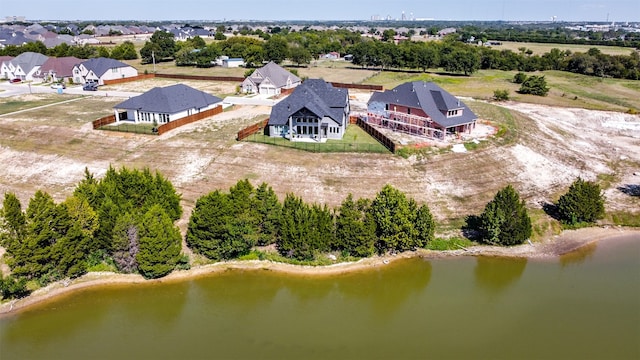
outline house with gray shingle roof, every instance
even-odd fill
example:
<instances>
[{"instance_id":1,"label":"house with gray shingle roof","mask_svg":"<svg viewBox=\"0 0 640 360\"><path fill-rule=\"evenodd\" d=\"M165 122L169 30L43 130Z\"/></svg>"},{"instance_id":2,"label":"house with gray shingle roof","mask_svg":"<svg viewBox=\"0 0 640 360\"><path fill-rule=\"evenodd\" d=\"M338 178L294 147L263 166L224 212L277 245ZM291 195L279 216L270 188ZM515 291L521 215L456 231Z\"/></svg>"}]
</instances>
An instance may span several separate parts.
<instances>
[{"instance_id":1,"label":"house with gray shingle roof","mask_svg":"<svg viewBox=\"0 0 640 360\"><path fill-rule=\"evenodd\" d=\"M138 96L129 99L114 106L115 115L118 122L122 121L126 121L138 123L155 123L160 125L207 110L212 109L222 104L222 99L204 92L197 90L183 84L178 84L162 88L158 87L154 88Z\"/></svg>"},{"instance_id":2,"label":"house with gray shingle roof","mask_svg":"<svg viewBox=\"0 0 640 360\"><path fill-rule=\"evenodd\" d=\"M312 140L323 142L329 139L342 139L348 125L350 108L348 90L344 88L334 88L331 84L319 79L308 79L299 86L295 88L290 95L273 106L268 123L269 137L284 137L294 141L308 141Z\"/></svg>"},{"instance_id":3,"label":"house with gray shingle roof","mask_svg":"<svg viewBox=\"0 0 640 360\"><path fill-rule=\"evenodd\" d=\"M104 81L129 77L134 77L138 75L137 70L128 64L109 58L99 57L101 58L95 58L84 61L73 68L73 78L75 83L82 84L88 82L96 82L100 85L104 85Z\"/></svg>"},{"instance_id":4,"label":"house with gray shingle roof","mask_svg":"<svg viewBox=\"0 0 640 360\"><path fill-rule=\"evenodd\" d=\"M475 127L477 116L460 100L432 82L416 81L402 84L393 89L382 92L374 92L368 103L368 122L395 130L421 136L443 139L446 134L455 134L469 131Z\"/></svg>"},{"instance_id":5,"label":"house with gray shingle roof","mask_svg":"<svg viewBox=\"0 0 640 360\"><path fill-rule=\"evenodd\" d=\"M244 93L256 93L270 95L277 95L281 93L282 89L288 89L296 87L301 83L301 79L272 61L262 67L257 69L248 77L242 82L242 89Z\"/></svg>"},{"instance_id":6,"label":"house with gray shingle roof","mask_svg":"<svg viewBox=\"0 0 640 360\"><path fill-rule=\"evenodd\" d=\"M42 54L33 52L24 52L8 62L3 63L6 67L3 64L2 68L3 74L6 71L7 78L11 79L18 78L24 81L30 81L34 80L34 76L41 66L48 58L48 57Z\"/></svg>"}]
</instances>

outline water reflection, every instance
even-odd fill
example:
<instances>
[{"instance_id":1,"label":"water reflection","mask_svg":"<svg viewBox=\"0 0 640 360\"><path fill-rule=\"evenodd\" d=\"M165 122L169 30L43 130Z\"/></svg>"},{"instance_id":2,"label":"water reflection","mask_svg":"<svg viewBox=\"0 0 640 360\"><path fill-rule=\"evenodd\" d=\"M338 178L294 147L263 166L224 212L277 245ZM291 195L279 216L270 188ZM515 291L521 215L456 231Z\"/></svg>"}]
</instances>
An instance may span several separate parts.
<instances>
[{"instance_id":1,"label":"water reflection","mask_svg":"<svg viewBox=\"0 0 640 360\"><path fill-rule=\"evenodd\" d=\"M474 272L477 286L492 294L499 294L517 282L523 274L527 264L527 258L516 258L494 257L480 256L476 258L476 265Z\"/></svg>"},{"instance_id":2,"label":"water reflection","mask_svg":"<svg viewBox=\"0 0 640 360\"><path fill-rule=\"evenodd\" d=\"M422 259L412 259L382 266L378 270L346 275L338 284L340 293L343 296L371 306L372 313L389 316L405 302L410 296L419 294L424 292L431 281L432 265L429 261ZM407 268L414 270L408 273Z\"/></svg>"},{"instance_id":3,"label":"water reflection","mask_svg":"<svg viewBox=\"0 0 640 360\"><path fill-rule=\"evenodd\" d=\"M595 254L597 246L597 242L593 242L576 250L566 254L562 255L559 260L561 265L563 268L570 265L576 265L580 264L589 259Z\"/></svg>"}]
</instances>

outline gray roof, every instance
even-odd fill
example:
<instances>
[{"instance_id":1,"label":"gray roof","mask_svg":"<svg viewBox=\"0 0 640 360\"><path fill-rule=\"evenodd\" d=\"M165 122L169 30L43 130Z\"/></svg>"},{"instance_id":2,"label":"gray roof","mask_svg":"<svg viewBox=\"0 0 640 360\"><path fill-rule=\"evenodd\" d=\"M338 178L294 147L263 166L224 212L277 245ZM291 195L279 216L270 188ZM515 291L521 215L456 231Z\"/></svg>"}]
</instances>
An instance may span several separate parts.
<instances>
[{"instance_id":1,"label":"gray roof","mask_svg":"<svg viewBox=\"0 0 640 360\"><path fill-rule=\"evenodd\" d=\"M43 64L47 61L48 57L42 54L33 52L25 52L15 57L11 62L15 66L21 66L22 70L28 73L35 67Z\"/></svg>"},{"instance_id":2,"label":"gray roof","mask_svg":"<svg viewBox=\"0 0 640 360\"><path fill-rule=\"evenodd\" d=\"M92 58L81 63L86 68L91 71L99 77L100 77L109 70L113 68L131 67L127 64L110 58L98 57L100 58Z\"/></svg>"},{"instance_id":3,"label":"gray roof","mask_svg":"<svg viewBox=\"0 0 640 360\"><path fill-rule=\"evenodd\" d=\"M374 92L368 103L377 102L381 102L387 104L395 104L408 107L421 109L428 115L438 124L446 128L452 127L473 122L478 118L465 104L433 82L415 81L402 84L391 90L387 90L383 92ZM463 113L461 116L447 117L447 110L463 109Z\"/></svg>"},{"instance_id":4,"label":"gray roof","mask_svg":"<svg viewBox=\"0 0 640 360\"><path fill-rule=\"evenodd\" d=\"M278 88L283 87L287 85L287 79L290 78L292 83L300 82L302 80L293 74L272 61L262 67L255 70L249 77L256 85L259 85L264 79L269 78L272 83ZM262 77L256 77L259 73Z\"/></svg>"},{"instance_id":5,"label":"gray roof","mask_svg":"<svg viewBox=\"0 0 640 360\"><path fill-rule=\"evenodd\" d=\"M200 109L216 103L222 102L222 99L182 84L178 84L162 88L156 87L138 96L129 99L121 103L117 104L114 108L118 109L137 110L158 113L165 113L172 114L191 109Z\"/></svg>"},{"instance_id":6,"label":"gray roof","mask_svg":"<svg viewBox=\"0 0 640 360\"><path fill-rule=\"evenodd\" d=\"M320 118L329 117L342 126L343 120L343 116L345 108L348 104L348 90L343 88L334 88L331 84L319 79L308 79L295 89L290 95L273 106L269 120L269 125L286 125L290 116L303 109L307 109Z\"/></svg>"}]
</instances>

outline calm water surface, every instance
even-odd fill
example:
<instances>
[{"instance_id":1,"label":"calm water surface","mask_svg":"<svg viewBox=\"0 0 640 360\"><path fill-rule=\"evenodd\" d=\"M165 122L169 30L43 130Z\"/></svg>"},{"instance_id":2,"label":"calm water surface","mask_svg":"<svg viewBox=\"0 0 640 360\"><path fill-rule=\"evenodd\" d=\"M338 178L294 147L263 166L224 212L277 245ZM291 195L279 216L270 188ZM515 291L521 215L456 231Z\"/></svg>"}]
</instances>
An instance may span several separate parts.
<instances>
[{"instance_id":1,"label":"calm water surface","mask_svg":"<svg viewBox=\"0 0 640 360\"><path fill-rule=\"evenodd\" d=\"M377 270L327 277L311 277L276 274L266 271L231 271L181 283L93 289L75 293L17 315L0 319L0 355L1 359L268 359L461 359L640 359L640 238L621 237L592 245L572 255L548 261L521 260L478 257L430 260L414 259L383 265Z\"/></svg>"}]
</instances>

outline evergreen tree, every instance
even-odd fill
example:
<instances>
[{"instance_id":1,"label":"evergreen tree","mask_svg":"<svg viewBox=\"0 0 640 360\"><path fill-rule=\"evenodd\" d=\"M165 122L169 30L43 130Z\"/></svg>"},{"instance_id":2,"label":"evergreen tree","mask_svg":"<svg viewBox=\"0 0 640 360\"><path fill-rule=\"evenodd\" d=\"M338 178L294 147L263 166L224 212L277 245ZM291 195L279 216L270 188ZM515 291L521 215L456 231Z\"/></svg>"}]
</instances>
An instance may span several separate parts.
<instances>
[{"instance_id":1,"label":"evergreen tree","mask_svg":"<svg viewBox=\"0 0 640 360\"><path fill-rule=\"evenodd\" d=\"M279 233L280 221L282 210L282 206L279 201L277 196L271 187L269 187L266 183L262 183L256 190L255 194L256 206L258 221L258 234L257 245L268 245L276 242Z\"/></svg>"},{"instance_id":2,"label":"evergreen tree","mask_svg":"<svg viewBox=\"0 0 640 360\"><path fill-rule=\"evenodd\" d=\"M17 279L13 276L3 277L0 271L0 298L4 299L19 298L25 297L29 294L29 290L26 287L26 278Z\"/></svg>"},{"instance_id":3,"label":"evergreen tree","mask_svg":"<svg viewBox=\"0 0 640 360\"><path fill-rule=\"evenodd\" d=\"M198 199L191 215L186 236L186 243L193 251L206 257L212 259L222 259L225 252L221 247L220 240L226 231L226 227L227 217L231 210L227 196L217 190Z\"/></svg>"},{"instance_id":4,"label":"evergreen tree","mask_svg":"<svg viewBox=\"0 0 640 360\"><path fill-rule=\"evenodd\" d=\"M146 278L157 278L162 277L170 273L174 268L180 256L181 248L181 236L178 228L174 226L171 219L160 205L157 204L152 206L142 218L139 231L139 250L136 256L139 272Z\"/></svg>"},{"instance_id":5,"label":"evergreen tree","mask_svg":"<svg viewBox=\"0 0 640 360\"><path fill-rule=\"evenodd\" d=\"M26 220L24 212L23 214L21 203L14 193L5 193L2 210L0 212L0 246L4 247L10 255L14 254L21 245L24 239L26 228Z\"/></svg>"},{"instance_id":6,"label":"evergreen tree","mask_svg":"<svg viewBox=\"0 0 640 360\"><path fill-rule=\"evenodd\" d=\"M27 224L25 241L10 260L10 265L14 275L31 279L40 279L45 283L59 278L61 274L55 273L55 263L52 249L53 245L65 235L68 227L68 215L64 206L57 206L50 195L38 190L31 199L26 211Z\"/></svg>"},{"instance_id":7,"label":"evergreen tree","mask_svg":"<svg viewBox=\"0 0 640 360\"><path fill-rule=\"evenodd\" d=\"M341 204L336 220L335 230L336 234L336 250L344 251L353 256L362 257L370 256L374 252L375 234L375 224L367 210L369 205L366 200L362 201L354 202L352 194L348 194L347 198Z\"/></svg>"},{"instance_id":8,"label":"evergreen tree","mask_svg":"<svg viewBox=\"0 0 640 360\"><path fill-rule=\"evenodd\" d=\"M519 195L510 184L497 193L493 200L486 205L484 212L480 215L479 224L479 230L482 241L489 244L498 245L515 245L520 244L530 237L532 233L531 221L527 213L524 200L521 201Z\"/></svg>"},{"instance_id":9,"label":"evergreen tree","mask_svg":"<svg viewBox=\"0 0 640 360\"><path fill-rule=\"evenodd\" d=\"M414 224L416 229L417 234L416 247L426 247L430 241L434 240L435 228L435 222L430 210L426 204L420 206L418 210L416 215L416 219Z\"/></svg>"},{"instance_id":10,"label":"evergreen tree","mask_svg":"<svg viewBox=\"0 0 640 360\"><path fill-rule=\"evenodd\" d=\"M585 181L578 177L571 185L567 193L566 193L559 198L557 205L560 216L563 222L573 225L579 223L584 222L588 223L593 222L604 217L605 210L604 207L604 197L599 185L593 182Z\"/></svg>"},{"instance_id":11,"label":"evergreen tree","mask_svg":"<svg viewBox=\"0 0 640 360\"><path fill-rule=\"evenodd\" d=\"M540 96L545 96L548 94L549 88L547 84L544 76L536 76L534 75L527 78L523 82L519 90L520 94L530 94Z\"/></svg>"},{"instance_id":12,"label":"evergreen tree","mask_svg":"<svg viewBox=\"0 0 640 360\"><path fill-rule=\"evenodd\" d=\"M310 243L307 239L310 232L310 225L311 211L310 207L299 198L292 194L287 194L283 204L280 237L276 243L276 246L279 253L284 256L301 260L310 260L314 258L314 250Z\"/></svg>"}]
</instances>

